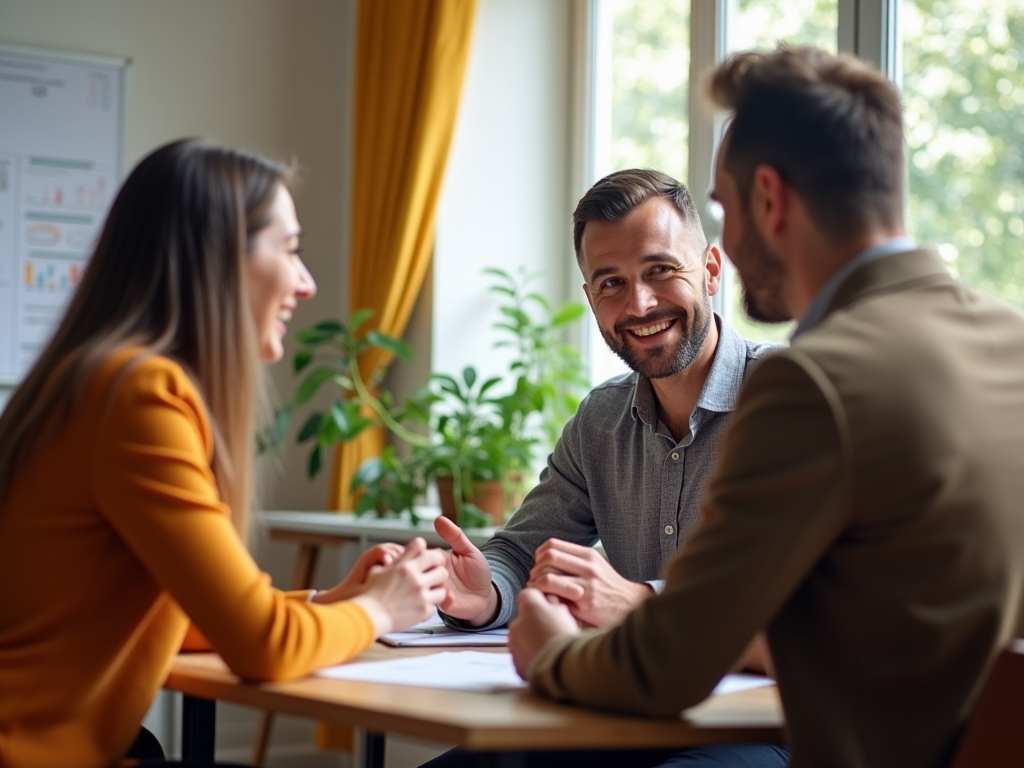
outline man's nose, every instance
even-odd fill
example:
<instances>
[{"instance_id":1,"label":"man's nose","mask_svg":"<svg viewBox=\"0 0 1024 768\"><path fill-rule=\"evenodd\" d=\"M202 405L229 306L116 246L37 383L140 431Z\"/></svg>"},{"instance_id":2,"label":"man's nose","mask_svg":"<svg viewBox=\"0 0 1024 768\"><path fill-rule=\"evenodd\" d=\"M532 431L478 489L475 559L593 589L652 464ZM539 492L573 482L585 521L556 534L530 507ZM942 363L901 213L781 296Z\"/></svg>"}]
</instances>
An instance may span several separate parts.
<instances>
[{"instance_id":1,"label":"man's nose","mask_svg":"<svg viewBox=\"0 0 1024 768\"><path fill-rule=\"evenodd\" d=\"M653 288L641 279L630 284L628 291L629 291L627 311L632 315L639 317L643 316L657 305L657 298Z\"/></svg>"}]
</instances>

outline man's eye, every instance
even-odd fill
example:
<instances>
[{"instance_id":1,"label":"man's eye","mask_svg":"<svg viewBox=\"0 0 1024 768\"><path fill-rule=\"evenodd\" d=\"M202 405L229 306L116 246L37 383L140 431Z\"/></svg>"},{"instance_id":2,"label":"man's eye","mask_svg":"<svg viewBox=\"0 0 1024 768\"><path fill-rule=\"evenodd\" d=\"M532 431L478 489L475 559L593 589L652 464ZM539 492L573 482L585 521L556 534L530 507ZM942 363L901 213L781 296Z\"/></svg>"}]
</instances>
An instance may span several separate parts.
<instances>
[{"instance_id":1,"label":"man's eye","mask_svg":"<svg viewBox=\"0 0 1024 768\"><path fill-rule=\"evenodd\" d=\"M675 274L679 268L673 265L664 264L654 265L651 271L651 275L655 277L666 277Z\"/></svg>"},{"instance_id":2,"label":"man's eye","mask_svg":"<svg viewBox=\"0 0 1024 768\"><path fill-rule=\"evenodd\" d=\"M622 284L621 278L610 278L599 283L599 290L603 292L608 292L620 287Z\"/></svg>"}]
</instances>

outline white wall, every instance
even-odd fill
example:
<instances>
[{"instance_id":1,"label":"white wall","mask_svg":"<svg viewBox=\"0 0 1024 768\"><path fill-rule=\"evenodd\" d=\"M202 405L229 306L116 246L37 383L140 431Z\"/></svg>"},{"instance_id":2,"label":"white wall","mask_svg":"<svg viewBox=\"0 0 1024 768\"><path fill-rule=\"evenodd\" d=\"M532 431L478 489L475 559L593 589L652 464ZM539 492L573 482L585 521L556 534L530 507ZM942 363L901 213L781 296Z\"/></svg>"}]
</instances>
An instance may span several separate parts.
<instances>
[{"instance_id":1,"label":"white wall","mask_svg":"<svg viewBox=\"0 0 1024 768\"><path fill-rule=\"evenodd\" d=\"M299 163L302 181L296 190L297 209L305 231L305 257L319 284L319 297L300 308L291 327L299 328L325 317L347 315L347 238L350 104L356 0L217 0L175 0L0 0L0 42L53 49L131 58L126 160L129 169L146 153L169 140L192 134ZM284 469L267 500L268 507L322 509L327 496L326 474L316 483L307 482L303 469L304 451L287 450L282 459ZM272 373L279 393L290 394L295 382L286 363Z\"/></svg>"},{"instance_id":2,"label":"white wall","mask_svg":"<svg viewBox=\"0 0 1024 768\"><path fill-rule=\"evenodd\" d=\"M439 209L433 274L432 329L432 370L456 374L471 363L485 376L508 373L502 356L489 351L495 336L489 327L496 318L493 295L485 290L492 281L481 272L491 266L512 270L523 264L532 272L544 271L545 283L536 283L534 288L558 302L571 293L566 279L577 270L572 250L569 202L571 101L571 3L546 0L480 0L462 102Z\"/></svg>"}]
</instances>

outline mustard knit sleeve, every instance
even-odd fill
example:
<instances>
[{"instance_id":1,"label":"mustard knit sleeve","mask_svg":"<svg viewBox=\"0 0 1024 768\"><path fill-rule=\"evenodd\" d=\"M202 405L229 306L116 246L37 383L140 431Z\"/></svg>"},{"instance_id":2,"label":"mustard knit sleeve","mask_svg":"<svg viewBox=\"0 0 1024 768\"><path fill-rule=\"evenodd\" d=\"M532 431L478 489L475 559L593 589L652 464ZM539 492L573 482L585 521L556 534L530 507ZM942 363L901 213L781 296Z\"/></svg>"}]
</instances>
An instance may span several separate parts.
<instances>
[{"instance_id":1,"label":"mustard knit sleeve","mask_svg":"<svg viewBox=\"0 0 1024 768\"><path fill-rule=\"evenodd\" d=\"M155 356L136 366L121 382L109 410L100 423L93 450L93 493L103 514L153 579L173 597L235 673L248 679L275 680L304 675L320 667L343 662L367 648L374 640L372 625L362 608L347 602L320 606L293 599L271 587L269 577L260 571L234 530L226 506L220 501L208 457L212 455L212 441L205 409L192 383L174 362Z\"/></svg>"}]
</instances>

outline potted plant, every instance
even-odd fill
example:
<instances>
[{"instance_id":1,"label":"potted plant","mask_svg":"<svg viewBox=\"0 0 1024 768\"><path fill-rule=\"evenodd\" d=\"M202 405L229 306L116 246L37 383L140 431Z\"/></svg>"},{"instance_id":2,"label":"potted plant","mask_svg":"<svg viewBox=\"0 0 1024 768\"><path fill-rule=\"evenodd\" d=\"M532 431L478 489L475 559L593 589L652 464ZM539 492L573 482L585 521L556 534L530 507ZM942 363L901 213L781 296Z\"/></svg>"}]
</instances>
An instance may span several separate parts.
<instances>
[{"instance_id":1,"label":"potted plant","mask_svg":"<svg viewBox=\"0 0 1024 768\"><path fill-rule=\"evenodd\" d=\"M432 438L429 443L413 446L412 462L421 467L424 482L436 483L442 513L463 525L472 526L503 523L511 492L507 485L511 469L529 463L535 439L518 436L510 427L508 399L493 396L492 390L503 381L500 376L480 381L474 367L466 367L460 379L444 374L434 374L430 382L415 399L406 403L407 413L429 425Z\"/></svg>"},{"instance_id":2,"label":"potted plant","mask_svg":"<svg viewBox=\"0 0 1024 768\"><path fill-rule=\"evenodd\" d=\"M423 494L422 472L414 462L399 458L393 446L389 445L384 448L381 457L371 457L361 464L351 482L351 489L358 496L354 512L358 517L371 511L378 516L407 513L412 524L418 525L420 520L415 510L415 504Z\"/></svg>"},{"instance_id":3,"label":"potted plant","mask_svg":"<svg viewBox=\"0 0 1024 768\"><path fill-rule=\"evenodd\" d=\"M416 396L399 405L379 386L385 370L379 366L364 379L358 367L359 356L374 345L408 361L412 356L405 343L374 331L361 331L373 312L358 310L347 324L327 320L297 334L302 346L293 359L296 374L306 372L291 403L279 415L277 433L282 434L295 408L307 405L325 384L334 383L341 395L324 410L311 412L298 433L299 443L313 442L306 470L311 478L321 469L323 451L337 443L352 439L371 424L381 424L409 446L402 457L392 446L380 457L367 460L359 469L350 487L359 496L355 513L408 514L415 518L414 502L434 483L446 514L468 527L500 523L533 471L539 447L550 448L588 386L585 366L578 351L560 339L563 329L584 315L585 306L570 301L554 309L542 295L526 290L531 277L521 270L516 276L499 269L487 269L496 279L490 290L501 297L499 321L493 327L502 335L494 346L513 349L512 378L494 377L481 381L474 366L466 367L459 377L435 372ZM411 422L426 428L427 435L411 428Z\"/></svg>"}]
</instances>

